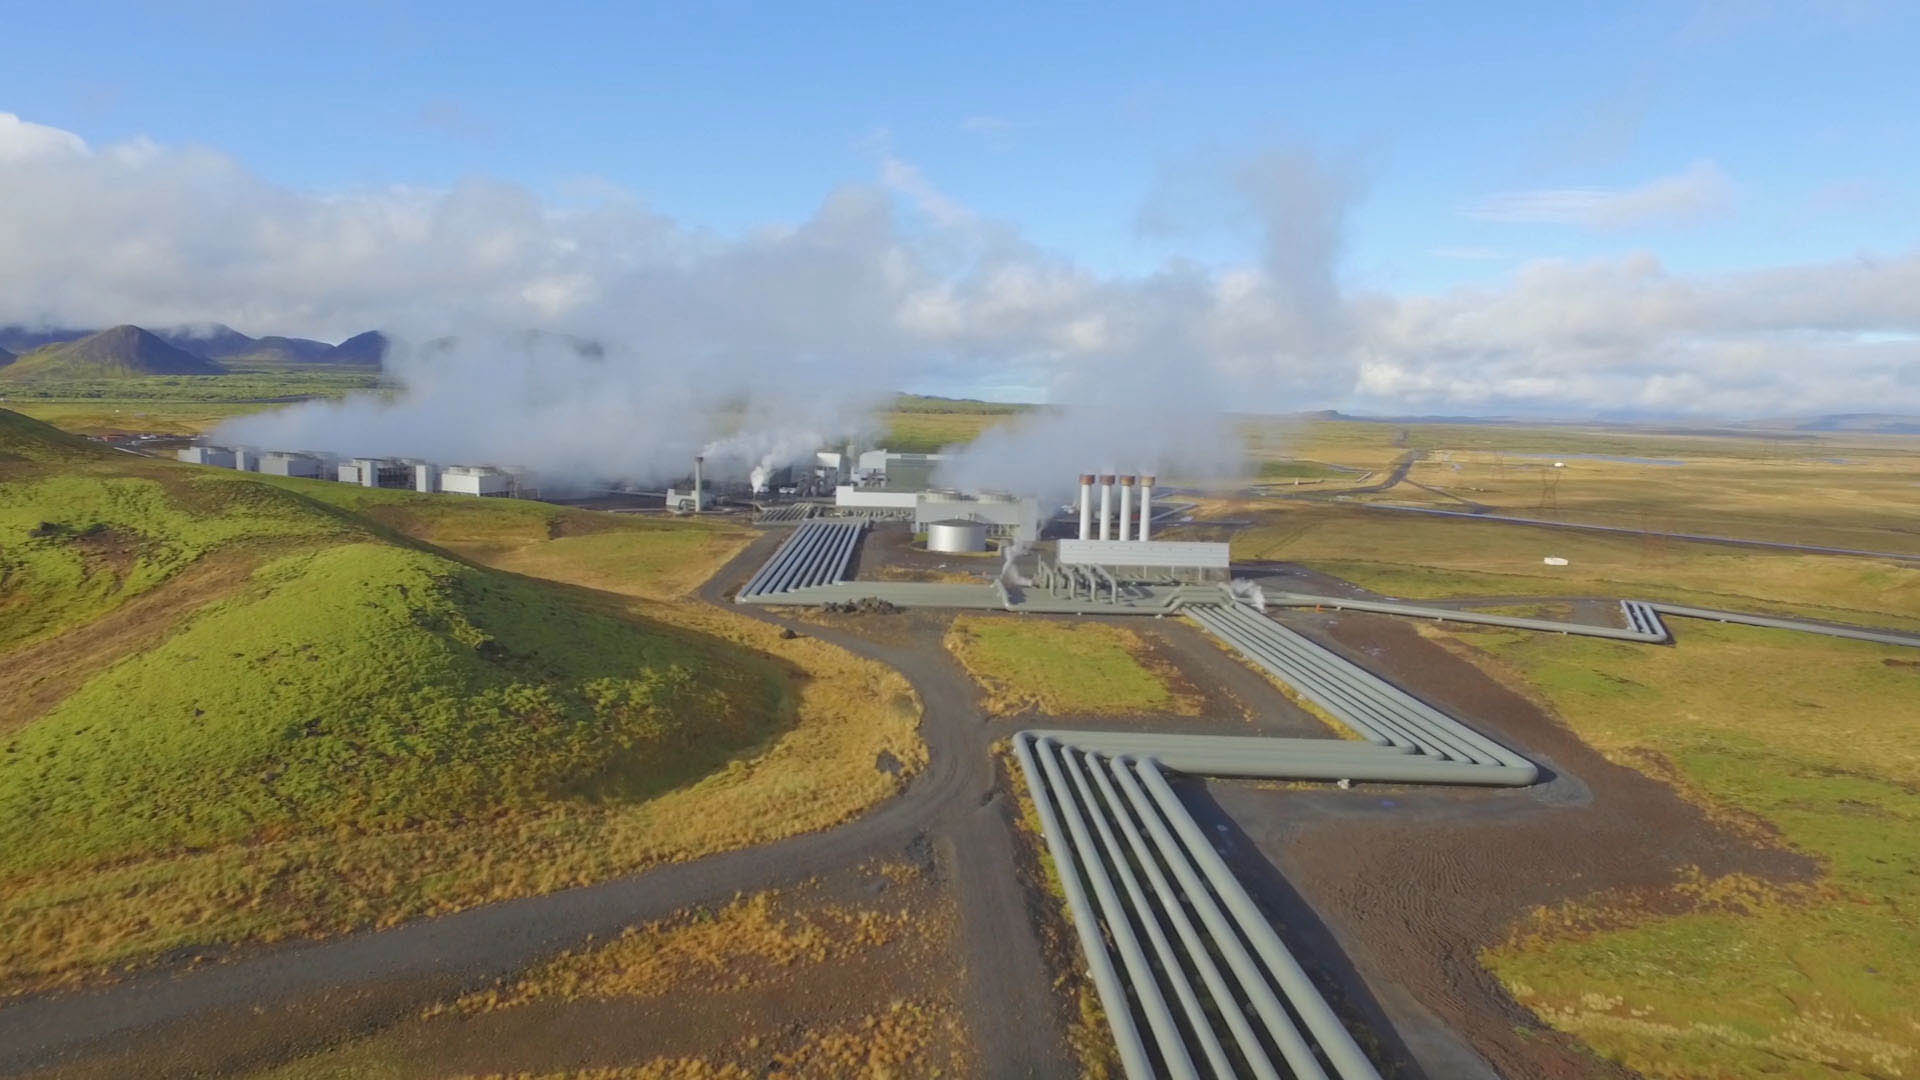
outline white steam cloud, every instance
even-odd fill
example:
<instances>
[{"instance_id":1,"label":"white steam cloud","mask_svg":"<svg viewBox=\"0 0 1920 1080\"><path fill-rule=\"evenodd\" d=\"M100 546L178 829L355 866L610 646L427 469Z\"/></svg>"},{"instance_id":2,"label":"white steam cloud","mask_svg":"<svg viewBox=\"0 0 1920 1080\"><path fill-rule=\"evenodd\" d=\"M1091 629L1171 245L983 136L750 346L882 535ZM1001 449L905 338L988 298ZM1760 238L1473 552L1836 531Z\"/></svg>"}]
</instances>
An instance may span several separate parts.
<instances>
[{"instance_id":1,"label":"white steam cloud","mask_svg":"<svg viewBox=\"0 0 1920 1080\"><path fill-rule=\"evenodd\" d=\"M1920 252L1715 276L1669 274L1652 254L1524 263L1509 281L1429 296L1360 293L1342 285L1343 235L1359 189L1352 172L1305 153L1276 153L1223 168L1219 197L1239 204L1260 241L1246 265L1216 267L1175 259L1144 275L1099 274L956 202L913 165L885 156L871 181L833 190L807 218L724 237L666 218L610 184L594 202L562 205L515 186L476 180L447 190L389 187L312 195L273 185L219 151L135 141L98 148L69 133L0 113L0 324L104 326L225 322L246 331L338 338L380 328L406 343L394 367L409 389L396 400L306 405L244 422L223 436L269 445L521 464L579 478L679 476L702 447L744 476L800 446L858 434L870 407L894 391L928 385L1028 387L1060 408L982 441L954 475L971 483L1019 486L1089 468L1211 470L1238 448L1217 414L1356 405L1381 411L1655 412L1742 415L1818 410L1920 411ZM1507 219L1545 220L1547 201L1596 226L1713 206L1732 181L1699 166L1618 198L1495 200ZM536 326L602 345L598 357L523 332ZM451 334L454 348L424 347Z\"/></svg>"}]
</instances>

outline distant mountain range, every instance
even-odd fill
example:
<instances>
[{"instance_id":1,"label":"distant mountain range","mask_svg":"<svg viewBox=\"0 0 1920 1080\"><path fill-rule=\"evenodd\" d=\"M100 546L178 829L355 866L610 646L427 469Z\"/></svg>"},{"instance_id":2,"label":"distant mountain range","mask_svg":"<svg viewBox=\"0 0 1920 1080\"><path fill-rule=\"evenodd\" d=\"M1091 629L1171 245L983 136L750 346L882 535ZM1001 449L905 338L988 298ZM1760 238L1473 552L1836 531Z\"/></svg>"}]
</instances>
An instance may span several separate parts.
<instances>
[{"instance_id":1,"label":"distant mountain range","mask_svg":"<svg viewBox=\"0 0 1920 1080\"><path fill-rule=\"evenodd\" d=\"M0 379L112 378L154 375L212 375L247 367L316 364L376 368L382 367L390 340L378 331L364 332L335 345L309 339L280 336L251 337L220 323L152 330L126 324L101 331L0 327Z\"/></svg>"}]
</instances>

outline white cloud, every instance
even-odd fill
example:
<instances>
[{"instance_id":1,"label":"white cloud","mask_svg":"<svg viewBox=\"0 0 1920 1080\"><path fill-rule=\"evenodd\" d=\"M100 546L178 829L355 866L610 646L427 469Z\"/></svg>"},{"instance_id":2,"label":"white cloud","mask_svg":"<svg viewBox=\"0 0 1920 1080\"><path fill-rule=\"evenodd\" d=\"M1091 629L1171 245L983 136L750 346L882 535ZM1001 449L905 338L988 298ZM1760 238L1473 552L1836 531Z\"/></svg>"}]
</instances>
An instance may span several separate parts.
<instances>
[{"instance_id":1,"label":"white cloud","mask_svg":"<svg viewBox=\"0 0 1920 1080\"><path fill-rule=\"evenodd\" d=\"M1647 226L1685 224L1726 212L1731 206L1734 188L1728 176L1712 161L1702 159L1677 174L1658 178L1632 188L1572 188L1509 192L1490 196L1465 210L1467 216L1492 222L1562 224L1598 230L1614 230Z\"/></svg>"},{"instance_id":2,"label":"white cloud","mask_svg":"<svg viewBox=\"0 0 1920 1080\"><path fill-rule=\"evenodd\" d=\"M0 112L0 164L13 164L81 157L88 153L87 145L80 137L64 130L24 121L15 114Z\"/></svg>"},{"instance_id":3,"label":"white cloud","mask_svg":"<svg viewBox=\"0 0 1920 1080\"><path fill-rule=\"evenodd\" d=\"M1525 264L1502 289L1462 289L1435 297L1369 297L1359 302L1364 335L1357 352L1357 399L1378 408L1558 412L1651 412L1732 416L1847 410L1920 411L1920 250L1897 258L1840 262L1698 277L1672 275L1649 253L1583 262L1546 260Z\"/></svg>"},{"instance_id":4,"label":"white cloud","mask_svg":"<svg viewBox=\"0 0 1920 1080\"><path fill-rule=\"evenodd\" d=\"M1012 225L982 218L881 146L874 178L829 192L810 215L725 238L652 212L632 193L598 182L558 205L517 186L478 180L445 190L387 187L314 195L269 184L226 155L138 141L93 148L69 133L4 117L0 132L0 324L228 323L244 330L337 338L380 327L417 341L458 330L471 344L451 358L406 360L420 389L406 410L346 416L306 409L308 431L336 430L395 451L440 457L439 446L560 462L675 463L710 434L689 419L742 396L825 431L871 398L904 387L1042 387L1054 400L1089 404L1086 423L1001 446L1009 462L1026 453L1206 457L1221 425L1184 421L1223 408L1274 411L1342 404L1386 411L1646 411L1748 414L1831 409L1920 410L1920 252L1713 276L1673 275L1652 255L1522 263L1503 284L1430 295L1355 295L1340 283L1346 216L1360 189L1352 170L1305 153L1275 153L1223 167L1223 199L1237 200L1258 232L1258 257L1219 270L1174 258L1146 275L1108 275L1032 244ZM592 363L530 351L504 336L535 325L607 343L608 358Z\"/></svg>"}]
</instances>

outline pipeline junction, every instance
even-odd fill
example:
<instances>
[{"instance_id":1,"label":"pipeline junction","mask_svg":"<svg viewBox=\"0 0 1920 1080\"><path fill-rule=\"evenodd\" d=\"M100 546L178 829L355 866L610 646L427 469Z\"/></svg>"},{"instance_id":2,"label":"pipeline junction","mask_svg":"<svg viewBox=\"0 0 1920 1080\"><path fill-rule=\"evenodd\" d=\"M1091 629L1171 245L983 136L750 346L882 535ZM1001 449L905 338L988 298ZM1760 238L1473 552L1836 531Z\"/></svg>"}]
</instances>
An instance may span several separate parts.
<instances>
[{"instance_id":1,"label":"pipeline junction","mask_svg":"<svg viewBox=\"0 0 1920 1080\"><path fill-rule=\"evenodd\" d=\"M1224 583L1146 585L1089 578L1063 602L1054 588L849 580L826 572L788 572L782 580L815 582L783 589L765 585L738 598L749 602L804 605L871 596L904 606L990 608L1041 613L1183 615L1355 733L1360 741L1045 729L1019 731L1012 743L1090 975L1128 1077L1297 1077L1375 1080L1379 1073L1177 795L1166 774L1270 780L1523 787L1537 782L1539 767L1513 750L1266 615L1265 607L1355 611L1657 644L1674 642L1666 617L1696 618L1920 648L1920 635L1642 600L1621 600L1619 625L1528 617L1395 601L1238 589ZM843 568L847 560L796 535L767 564L789 566L797 559Z\"/></svg>"}]
</instances>

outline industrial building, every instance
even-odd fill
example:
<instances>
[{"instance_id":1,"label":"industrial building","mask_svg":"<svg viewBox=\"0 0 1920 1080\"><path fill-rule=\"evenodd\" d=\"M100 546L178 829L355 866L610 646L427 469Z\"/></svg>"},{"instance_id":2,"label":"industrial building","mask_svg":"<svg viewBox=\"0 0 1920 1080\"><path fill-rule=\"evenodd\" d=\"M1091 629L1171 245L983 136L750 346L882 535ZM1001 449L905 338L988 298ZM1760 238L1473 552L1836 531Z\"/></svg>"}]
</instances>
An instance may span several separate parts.
<instances>
[{"instance_id":1,"label":"industrial building","mask_svg":"<svg viewBox=\"0 0 1920 1080\"><path fill-rule=\"evenodd\" d=\"M354 458L340 464L337 468L337 479L341 482L371 488L400 489L410 489L414 487L414 475L413 466L406 462L393 459L375 458Z\"/></svg>"},{"instance_id":2,"label":"industrial building","mask_svg":"<svg viewBox=\"0 0 1920 1080\"><path fill-rule=\"evenodd\" d=\"M1030 542L1038 538L1041 524L1038 502L1034 497L921 490L905 491L840 485L835 491L835 511L845 516L856 516L876 520L911 521L916 532L924 531L934 522L959 519L983 524L991 536L1018 542Z\"/></svg>"},{"instance_id":3,"label":"industrial building","mask_svg":"<svg viewBox=\"0 0 1920 1080\"><path fill-rule=\"evenodd\" d=\"M973 495L947 492L923 492L913 510L915 532L926 531L934 522L955 520L972 521L984 525L989 535L1009 541L1027 543L1038 539L1041 521L1038 501L1035 497L992 494Z\"/></svg>"},{"instance_id":4,"label":"industrial building","mask_svg":"<svg viewBox=\"0 0 1920 1080\"><path fill-rule=\"evenodd\" d=\"M531 472L524 469L486 465L464 465L442 466L425 460L359 457L341 461L327 454L287 451L264 451L202 444L180 449L176 455L181 461L277 476L333 480L365 487L497 497L537 498L538 493Z\"/></svg>"},{"instance_id":5,"label":"industrial building","mask_svg":"<svg viewBox=\"0 0 1920 1080\"><path fill-rule=\"evenodd\" d=\"M851 479L857 485L864 487L880 487L897 491L911 491L924 490L931 486L934 472L951 457L943 454L909 453L877 449L862 452L858 457L858 466Z\"/></svg>"},{"instance_id":6,"label":"industrial building","mask_svg":"<svg viewBox=\"0 0 1920 1080\"><path fill-rule=\"evenodd\" d=\"M513 497L516 488L515 479L507 470L486 466L449 466L439 473L439 490L447 493L462 494L483 497Z\"/></svg>"},{"instance_id":7,"label":"industrial building","mask_svg":"<svg viewBox=\"0 0 1920 1080\"><path fill-rule=\"evenodd\" d=\"M228 468L237 467L237 453L231 448L209 445L196 445L183 448L177 451L177 456L180 461L189 463Z\"/></svg>"},{"instance_id":8,"label":"industrial building","mask_svg":"<svg viewBox=\"0 0 1920 1080\"><path fill-rule=\"evenodd\" d=\"M259 455L257 471L266 475L319 479L323 474L323 463L317 456L303 453L268 452Z\"/></svg>"},{"instance_id":9,"label":"industrial building","mask_svg":"<svg viewBox=\"0 0 1920 1080\"><path fill-rule=\"evenodd\" d=\"M1061 566L1095 567L1120 580L1200 582L1225 581L1229 579L1229 544L1212 542L1168 542L1151 540L1152 500L1156 477L1149 475L1084 474L1080 475L1078 536L1057 544L1056 561ZM1098 482L1097 516L1094 486Z\"/></svg>"}]
</instances>

